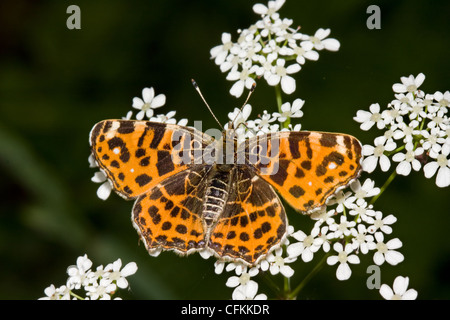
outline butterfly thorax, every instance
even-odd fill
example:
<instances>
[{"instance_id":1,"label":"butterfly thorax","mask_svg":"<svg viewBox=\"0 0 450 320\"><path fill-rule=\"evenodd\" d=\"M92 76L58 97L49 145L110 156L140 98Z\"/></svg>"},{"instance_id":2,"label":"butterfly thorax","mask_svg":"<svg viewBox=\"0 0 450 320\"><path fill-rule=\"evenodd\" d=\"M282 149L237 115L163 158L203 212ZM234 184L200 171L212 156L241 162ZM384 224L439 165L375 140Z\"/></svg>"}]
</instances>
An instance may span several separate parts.
<instances>
[{"instance_id":1,"label":"butterfly thorax","mask_svg":"<svg viewBox=\"0 0 450 320\"><path fill-rule=\"evenodd\" d=\"M215 153L216 154L215 163L220 164L237 164L238 146L238 140L236 135L236 131L233 129L227 129L222 132L222 137L216 141L215 148L216 148ZM224 169L225 167L221 168Z\"/></svg>"}]
</instances>

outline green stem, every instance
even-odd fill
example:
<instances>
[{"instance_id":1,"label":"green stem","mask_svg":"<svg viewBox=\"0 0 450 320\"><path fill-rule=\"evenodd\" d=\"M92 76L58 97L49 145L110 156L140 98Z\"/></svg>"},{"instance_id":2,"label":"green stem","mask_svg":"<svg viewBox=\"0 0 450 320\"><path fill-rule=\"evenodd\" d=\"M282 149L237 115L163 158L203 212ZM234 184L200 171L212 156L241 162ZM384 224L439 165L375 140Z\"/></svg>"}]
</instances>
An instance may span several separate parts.
<instances>
[{"instance_id":1,"label":"green stem","mask_svg":"<svg viewBox=\"0 0 450 320\"><path fill-rule=\"evenodd\" d=\"M282 107L282 99L281 88L280 84L279 84L274 87L275 89L276 99L278 110L279 113L282 114L281 105ZM288 127L290 123L290 118L287 118L286 121L285 121L281 124L282 128L288 128Z\"/></svg>"},{"instance_id":2,"label":"green stem","mask_svg":"<svg viewBox=\"0 0 450 320\"><path fill-rule=\"evenodd\" d=\"M291 289L290 286L290 278L286 277L284 277L284 291L285 295L288 295Z\"/></svg>"},{"instance_id":3,"label":"green stem","mask_svg":"<svg viewBox=\"0 0 450 320\"><path fill-rule=\"evenodd\" d=\"M277 295L281 295L281 291L279 286L275 283L271 276L271 275L266 272L264 272L263 277L266 282L274 291Z\"/></svg>"},{"instance_id":4,"label":"green stem","mask_svg":"<svg viewBox=\"0 0 450 320\"><path fill-rule=\"evenodd\" d=\"M84 298L76 294L72 291L68 291L70 292L68 293L79 300L85 300Z\"/></svg>"},{"instance_id":5,"label":"green stem","mask_svg":"<svg viewBox=\"0 0 450 320\"><path fill-rule=\"evenodd\" d=\"M288 299L295 299L299 293L306 285L322 268L325 264L326 259L327 259L330 254L331 253L326 253L323 257L319 262L310 272L301 282L294 290L290 292L287 296Z\"/></svg>"},{"instance_id":6,"label":"green stem","mask_svg":"<svg viewBox=\"0 0 450 320\"><path fill-rule=\"evenodd\" d=\"M386 189L390 184L396 176L397 174L396 170L395 169L392 173L381 188L380 191L380 193L372 198L369 204L373 204L381 195Z\"/></svg>"}]
</instances>

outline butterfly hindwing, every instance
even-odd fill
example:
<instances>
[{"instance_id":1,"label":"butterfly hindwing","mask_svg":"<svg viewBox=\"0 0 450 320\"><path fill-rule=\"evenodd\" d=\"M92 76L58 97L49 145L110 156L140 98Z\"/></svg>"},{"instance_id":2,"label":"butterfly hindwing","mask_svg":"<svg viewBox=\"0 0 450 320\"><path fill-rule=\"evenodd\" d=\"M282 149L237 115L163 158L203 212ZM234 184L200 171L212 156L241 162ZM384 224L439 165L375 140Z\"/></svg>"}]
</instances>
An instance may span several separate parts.
<instances>
[{"instance_id":1,"label":"butterfly hindwing","mask_svg":"<svg viewBox=\"0 0 450 320\"><path fill-rule=\"evenodd\" d=\"M277 195L271 186L246 166L241 166L236 169L237 173L233 183L230 188L227 202L224 208L223 213L212 232L209 247L213 250L221 257L242 260L247 263L251 264L255 263L283 240L287 229L287 218L283 207Z\"/></svg>"},{"instance_id":2,"label":"butterfly hindwing","mask_svg":"<svg viewBox=\"0 0 450 320\"><path fill-rule=\"evenodd\" d=\"M193 161L194 150L201 149L210 143L209 137L194 129L175 125L144 121L122 120L106 120L98 123L93 127L90 136L90 144L96 161L113 185L115 191L127 199L135 198L149 190L166 178L188 168Z\"/></svg>"},{"instance_id":3,"label":"butterfly hindwing","mask_svg":"<svg viewBox=\"0 0 450 320\"><path fill-rule=\"evenodd\" d=\"M132 219L135 227L142 238L147 248L150 252L158 249L173 250L179 253L186 253L204 248L206 243L204 237L204 233L202 223L202 201L205 190L205 186L204 179L210 168L207 166L196 166L185 170L166 179L138 198L134 206Z\"/></svg>"},{"instance_id":4,"label":"butterfly hindwing","mask_svg":"<svg viewBox=\"0 0 450 320\"><path fill-rule=\"evenodd\" d=\"M361 144L357 139L349 135L341 134L303 131L299 132L281 132L269 134L265 136L251 138L247 143L246 152L250 160L256 157L256 161L250 161L262 178L273 186L288 203L296 210L305 213L310 212L325 205L327 198L333 194L338 188L348 185L353 179L357 178L361 170Z\"/></svg>"}]
</instances>

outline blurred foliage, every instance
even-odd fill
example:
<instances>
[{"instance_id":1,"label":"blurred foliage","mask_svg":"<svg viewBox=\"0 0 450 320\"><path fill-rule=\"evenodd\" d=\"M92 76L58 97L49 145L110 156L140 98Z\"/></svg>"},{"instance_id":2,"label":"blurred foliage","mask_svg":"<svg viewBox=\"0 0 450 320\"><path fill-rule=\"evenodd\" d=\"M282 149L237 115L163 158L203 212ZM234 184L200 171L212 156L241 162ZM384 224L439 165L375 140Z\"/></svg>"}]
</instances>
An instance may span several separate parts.
<instances>
[{"instance_id":1,"label":"blurred foliage","mask_svg":"<svg viewBox=\"0 0 450 320\"><path fill-rule=\"evenodd\" d=\"M67 266L74 264L78 256L87 253L95 265L106 264L120 257L124 263L136 261L140 270L130 278L131 290L126 297L140 299L230 299L232 290L224 286L229 274L215 275L212 259L204 260L197 255L181 258L172 253L163 253L157 258L149 257L130 222L131 204L114 195L104 202L96 197L97 185L89 181L95 171L88 167L88 135L95 122L108 118L120 118L130 110L132 97L141 95L142 87L151 86L168 97L166 106L158 111L177 110L176 119L204 120L204 128L215 125L189 81L194 77L219 119L224 123L228 112L243 103L227 94L231 84L209 58L209 49L220 43L221 32L229 32L235 37L237 28L246 28L258 19L251 9L255 1L183 1L179 0L133 1L106 0L86 1L15 0L0 2L0 299L33 299L43 296L43 289L52 283L59 286L65 283ZM306 99L302 129L345 132L355 135L364 143L372 143L375 132L361 132L352 118L358 109L367 109L372 102L384 106L393 99L392 84L398 82L400 77L423 72L427 77L421 89L428 93L449 90L449 21L450 3L444 0L362 1L287 1L280 13L302 27L302 32L312 34L320 27L331 28L331 35L342 43L338 53L322 52L318 62L308 62L297 76L297 91L284 100ZM392 237L400 237L405 261L396 267L382 265L382 282L391 285L396 275L410 276L410 286L416 289L421 299L450 298L450 243L446 241L450 219L449 191L438 188L420 172L405 178L399 176L376 204L377 209L398 218ZM300 294L302 299L331 299L380 298L377 291L366 289L367 266L373 263L368 255L354 268L351 280L340 282L335 278L335 267L324 268ZM254 116L263 109L276 110L274 90L260 81L251 101ZM382 30L368 30L366 8L371 4L379 4L382 15ZM67 8L71 3L81 7L81 30L66 29ZM293 266L297 271L292 283L296 282L315 265L298 262ZM297 215L291 208L287 213L295 226L310 226L309 218ZM380 187L388 175L376 173L372 176Z\"/></svg>"}]
</instances>

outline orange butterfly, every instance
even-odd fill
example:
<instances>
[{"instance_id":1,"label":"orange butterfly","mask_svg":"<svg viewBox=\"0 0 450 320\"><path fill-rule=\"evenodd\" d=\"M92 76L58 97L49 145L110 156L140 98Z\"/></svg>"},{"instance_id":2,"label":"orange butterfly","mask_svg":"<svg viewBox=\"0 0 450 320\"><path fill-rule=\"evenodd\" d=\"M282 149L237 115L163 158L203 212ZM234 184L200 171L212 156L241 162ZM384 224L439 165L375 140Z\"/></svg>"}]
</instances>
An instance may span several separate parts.
<instances>
[{"instance_id":1,"label":"orange butterfly","mask_svg":"<svg viewBox=\"0 0 450 320\"><path fill-rule=\"evenodd\" d=\"M287 233L287 217L283 206L276 192L297 211L307 214L324 206L327 199L339 188L347 185L358 176L361 170L361 144L355 137L344 134L313 132L278 132L250 138L239 144L233 136L234 129L224 131L221 139L216 140L196 129L177 125L133 120L106 120L95 124L90 135L90 143L96 162L111 182L115 191L126 199L136 199L132 212L133 224L142 238L149 252L160 250L173 250L178 253L185 254L206 249L223 259L242 262L248 265L255 265L272 250L282 243ZM230 144L232 152L222 152Z\"/></svg>"}]
</instances>

